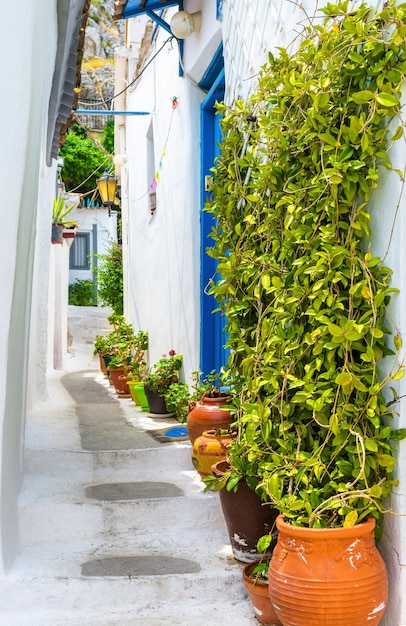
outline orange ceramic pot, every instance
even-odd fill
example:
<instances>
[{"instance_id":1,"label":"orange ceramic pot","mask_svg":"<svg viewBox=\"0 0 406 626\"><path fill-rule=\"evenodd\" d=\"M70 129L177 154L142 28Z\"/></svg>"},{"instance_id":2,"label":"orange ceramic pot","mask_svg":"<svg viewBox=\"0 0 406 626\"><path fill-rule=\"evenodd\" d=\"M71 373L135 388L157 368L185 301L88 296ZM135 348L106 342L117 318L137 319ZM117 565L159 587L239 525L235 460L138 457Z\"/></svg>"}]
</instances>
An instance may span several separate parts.
<instances>
[{"instance_id":1,"label":"orange ceramic pot","mask_svg":"<svg viewBox=\"0 0 406 626\"><path fill-rule=\"evenodd\" d=\"M272 603L283 626L377 626L383 617L388 595L388 582L385 564L375 544L374 535L375 520L371 518L361 524L348 528L317 529L296 527L286 523L281 515L277 517L278 539L269 568L269 592Z\"/></svg>"},{"instance_id":2,"label":"orange ceramic pot","mask_svg":"<svg viewBox=\"0 0 406 626\"><path fill-rule=\"evenodd\" d=\"M130 391L127 384L127 378L124 374L124 367L112 368L108 365L107 369L109 373L111 380L115 388L117 395L121 397L130 397Z\"/></svg>"},{"instance_id":3,"label":"orange ceramic pot","mask_svg":"<svg viewBox=\"0 0 406 626\"><path fill-rule=\"evenodd\" d=\"M260 578L258 578L256 574L252 575L253 570L262 562L258 560L244 566L243 571L243 582L249 594L255 616L260 623L264 626L282 626L273 606L270 599L268 587L268 582Z\"/></svg>"},{"instance_id":4,"label":"orange ceramic pot","mask_svg":"<svg viewBox=\"0 0 406 626\"><path fill-rule=\"evenodd\" d=\"M226 452L235 436L235 434L229 433L220 435L218 430L207 430L202 433L202 435L196 438L193 444L192 455L192 462L195 468L199 473L202 478L212 474L212 465L226 458Z\"/></svg>"},{"instance_id":5,"label":"orange ceramic pot","mask_svg":"<svg viewBox=\"0 0 406 626\"><path fill-rule=\"evenodd\" d=\"M205 431L213 429L227 429L231 423L230 411L220 408L225 406L230 400L230 396L225 396L214 398L203 396L201 400L196 403L193 402L189 403L189 412L187 418L187 426L189 438L193 445L195 439L201 435Z\"/></svg>"}]
</instances>

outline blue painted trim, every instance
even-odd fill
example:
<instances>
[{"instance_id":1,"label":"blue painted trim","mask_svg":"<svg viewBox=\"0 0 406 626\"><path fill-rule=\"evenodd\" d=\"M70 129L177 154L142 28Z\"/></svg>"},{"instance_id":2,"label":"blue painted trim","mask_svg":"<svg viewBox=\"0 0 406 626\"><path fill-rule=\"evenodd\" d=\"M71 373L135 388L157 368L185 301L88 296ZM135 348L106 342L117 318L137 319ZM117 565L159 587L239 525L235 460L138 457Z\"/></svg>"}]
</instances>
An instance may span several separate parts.
<instances>
[{"instance_id":1,"label":"blue painted trim","mask_svg":"<svg viewBox=\"0 0 406 626\"><path fill-rule=\"evenodd\" d=\"M205 289L209 281L216 273L216 261L207 255L206 248L212 244L209 234L212 228L213 222L212 216L208 213L201 211L200 235L201 239L200 250L201 272L201 294L200 309L201 321L200 326L201 330L200 343L200 370L207 374L214 369L219 370L223 363L219 362L220 347L223 343L221 318L219 314L213 314L213 310L218 306L213 296L205 295ZM216 100L222 100L224 96L224 90L225 78L224 69L220 70L201 106L201 126L202 130L201 151L201 206L204 207L208 195L204 188L205 176L209 174L215 158L215 138L218 121L215 117L214 106ZM210 67L206 74L210 76Z\"/></svg>"},{"instance_id":2,"label":"blue painted trim","mask_svg":"<svg viewBox=\"0 0 406 626\"><path fill-rule=\"evenodd\" d=\"M199 85L200 88L205 91L209 91L217 79L224 66L223 49L223 44L221 43L215 53L213 57L212 61L200 80Z\"/></svg>"},{"instance_id":3,"label":"blue painted trim","mask_svg":"<svg viewBox=\"0 0 406 626\"><path fill-rule=\"evenodd\" d=\"M145 13L160 26L170 34L172 35L172 32L169 24L153 11L151 10L145 10Z\"/></svg>"},{"instance_id":4,"label":"blue painted trim","mask_svg":"<svg viewBox=\"0 0 406 626\"><path fill-rule=\"evenodd\" d=\"M122 12L122 19L127 19L134 16L146 13L149 11L168 8L168 7L178 5L180 0L147 0L144 3L143 0L128 0ZM141 8L141 3L143 5Z\"/></svg>"},{"instance_id":5,"label":"blue painted trim","mask_svg":"<svg viewBox=\"0 0 406 626\"><path fill-rule=\"evenodd\" d=\"M217 13L216 15L217 19L222 19L222 12L223 0L217 0Z\"/></svg>"}]
</instances>

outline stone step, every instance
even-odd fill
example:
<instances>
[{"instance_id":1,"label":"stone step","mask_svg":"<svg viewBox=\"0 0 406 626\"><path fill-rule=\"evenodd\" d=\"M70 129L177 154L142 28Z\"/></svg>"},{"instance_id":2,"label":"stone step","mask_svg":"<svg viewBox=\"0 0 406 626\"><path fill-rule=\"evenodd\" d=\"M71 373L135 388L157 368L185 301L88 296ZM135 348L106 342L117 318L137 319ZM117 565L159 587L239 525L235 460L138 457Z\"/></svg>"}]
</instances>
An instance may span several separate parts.
<instances>
[{"instance_id":1,"label":"stone step","mask_svg":"<svg viewBox=\"0 0 406 626\"><path fill-rule=\"evenodd\" d=\"M19 512L21 542L23 546L49 542L58 541L90 540L95 537L105 536L112 537L116 533L130 532L137 537L147 534L150 538L161 537L163 542L170 541L179 533L182 542L188 542L188 534L201 533L202 539L213 532L217 533L224 528L224 521L219 500L218 494L198 492L177 497L141 499L130 501L100 501L86 498L85 490L74 500L63 500L60 493L57 498L51 499L45 496L20 499ZM47 515L48 510L52 510L52 516ZM174 528L179 531L174 535Z\"/></svg>"},{"instance_id":2,"label":"stone step","mask_svg":"<svg viewBox=\"0 0 406 626\"><path fill-rule=\"evenodd\" d=\"M223 573L204 571L199 574L137 578L79 579L66 578L53 581L46 579L9 579L3 587L0 599L0 613L3 623L9 626L121 626L164 626L258 626L252 607L242 582L241 572L237 570ZM10 607L7 599L12 594L20 599L18 607ZM44 589L48 590L46 598L42 597Z\"/></svg>"}]
</instances>

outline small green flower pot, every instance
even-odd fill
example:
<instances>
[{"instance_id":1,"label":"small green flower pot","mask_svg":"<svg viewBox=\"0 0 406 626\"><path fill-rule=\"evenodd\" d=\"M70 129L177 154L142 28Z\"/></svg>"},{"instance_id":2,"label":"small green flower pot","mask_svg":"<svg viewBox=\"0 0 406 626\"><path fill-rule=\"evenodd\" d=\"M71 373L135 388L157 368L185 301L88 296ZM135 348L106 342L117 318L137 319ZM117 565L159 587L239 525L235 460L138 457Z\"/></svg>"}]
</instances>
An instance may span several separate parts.
<instances>
[{"instance_id":1,"label":"small green flower pot","mask_svg":"<svg viewBox=\"0 0 406 626\"><path fill-rule=\"evenodd\" d=\"M140 403L141 409L144 411L149 411L149 407L147 399L144 391L144 387L143 383L137 383L134 387L136 390Z\"/></svg>"}]
</instances>

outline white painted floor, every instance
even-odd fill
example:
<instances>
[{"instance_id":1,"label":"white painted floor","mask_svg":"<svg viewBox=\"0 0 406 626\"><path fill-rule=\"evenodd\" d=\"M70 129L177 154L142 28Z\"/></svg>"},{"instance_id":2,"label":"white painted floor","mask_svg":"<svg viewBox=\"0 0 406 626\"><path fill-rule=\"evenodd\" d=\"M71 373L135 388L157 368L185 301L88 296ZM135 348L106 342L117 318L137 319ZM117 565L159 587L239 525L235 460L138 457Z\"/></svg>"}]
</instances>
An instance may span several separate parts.
<instances>
[{"instance_id":1,"label":"white painted floor","mask_svg":"<svg viewBox=\"0 0 406 626\"><path fill-rule=\"evenodd\" d=\"M74 403L60 381L65 372L57 371L48 377L49 401L39 406L28 419L26 437L26 473L19 503L19 520L21 540L21 552L8 576L0 582L0 626L128 626L132 625L229 626L254 626L258 624L242 582L241 565L232 558L228 537L217 493L203 493L202 484L191 463L189 442L144 446L138 450L90 452L82 450ZM201 567L199 573L129 578L86 578L81 575L81 565L88 560L110 556L129 556L134 554L175 556L196 561ZM92 355L94 336L104 324L105 311L91 308L69 307L72 343L65 371L89 370L88 376L109 387L98 369L98 360ZM184 497L118 502L102 502L85 498L85 488L95 483L146 481L168 481L183 489ZM162 420L153 420L137 409L130 399L120 399L120 405L128 422L144 429L156 429L163 426Z\"/></svg>"}]
</instances>

